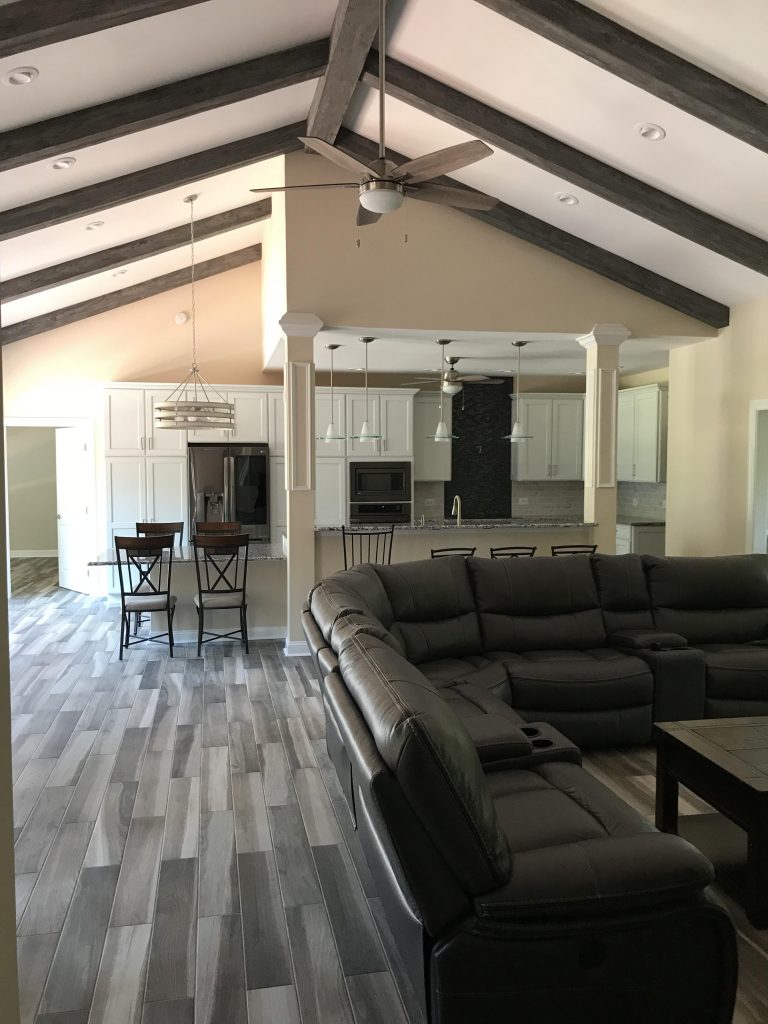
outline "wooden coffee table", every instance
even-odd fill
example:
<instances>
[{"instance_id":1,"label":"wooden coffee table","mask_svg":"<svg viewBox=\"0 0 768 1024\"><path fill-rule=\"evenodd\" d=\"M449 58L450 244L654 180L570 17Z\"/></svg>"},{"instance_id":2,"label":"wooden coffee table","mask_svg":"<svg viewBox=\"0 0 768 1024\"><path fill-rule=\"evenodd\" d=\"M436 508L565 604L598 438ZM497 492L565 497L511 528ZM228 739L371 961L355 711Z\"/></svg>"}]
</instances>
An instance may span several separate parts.
<instances>
[{"instance_id":1,"label":"wooden coffee table","mask_svg":"<svg viewBox=\"0 0 768 1024\"><path fill-rule=\"evenodd\" d=\"M715 865L719 882L743 905L752 924L759 928L768 927L768 716L667 723L654 725L654 737L657 748L656 825L662 831L682 834L708 855ZM678 786L681 782L720 813L684 816L678 821Z\"/></svg>"}]
</instances>

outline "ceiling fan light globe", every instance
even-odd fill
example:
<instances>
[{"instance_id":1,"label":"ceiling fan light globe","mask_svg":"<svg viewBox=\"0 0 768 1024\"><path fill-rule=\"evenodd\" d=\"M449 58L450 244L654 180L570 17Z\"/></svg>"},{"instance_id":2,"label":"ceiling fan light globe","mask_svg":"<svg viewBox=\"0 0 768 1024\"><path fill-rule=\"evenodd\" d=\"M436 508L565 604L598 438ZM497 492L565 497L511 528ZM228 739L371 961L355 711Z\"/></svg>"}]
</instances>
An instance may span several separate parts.
<instances>
[{"instance_id":1,"label":"ceiling fan light globe","mask_svg":"<svg viewBox=\"0 0 768 1024\"><path fill-rule=\"evenodd\" d=\"M384 214L396 211L403 203L404 193L401 185L394 181L378 180L373 180L360 185L359 199L360 205L371 213Z\"/></svg>"},{"instance_id":2,"label":"ceiling fan light globe","mask_svg":"<svg viewBox=\"0 0 768 1024\"><path fill-rule=\"evenodd\" d=\"M442 390L444 394L451 396L458 394L462 391L463 386L460 382L454 381L443 381L442 386Z\"/></svg>"}]
</instances>

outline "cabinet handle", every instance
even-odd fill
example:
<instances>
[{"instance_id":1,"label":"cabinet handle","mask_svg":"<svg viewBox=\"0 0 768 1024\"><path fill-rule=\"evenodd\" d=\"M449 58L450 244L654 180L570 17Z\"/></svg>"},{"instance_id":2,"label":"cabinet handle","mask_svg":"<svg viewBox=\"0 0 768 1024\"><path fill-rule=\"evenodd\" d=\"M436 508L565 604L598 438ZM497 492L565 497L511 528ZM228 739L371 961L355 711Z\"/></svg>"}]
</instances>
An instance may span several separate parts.
<instances>
[{"instance_id":1,"label":"cabinet handle","mask_svg":"<svg viewBox=\"0 0 768 1024\"><path fill-rule=\"evenodd\" d=\"M141 438L141 449L144 450L145 450L146 445L145 444L145 438L143 435Z\"/></svg>"}]
</instances>

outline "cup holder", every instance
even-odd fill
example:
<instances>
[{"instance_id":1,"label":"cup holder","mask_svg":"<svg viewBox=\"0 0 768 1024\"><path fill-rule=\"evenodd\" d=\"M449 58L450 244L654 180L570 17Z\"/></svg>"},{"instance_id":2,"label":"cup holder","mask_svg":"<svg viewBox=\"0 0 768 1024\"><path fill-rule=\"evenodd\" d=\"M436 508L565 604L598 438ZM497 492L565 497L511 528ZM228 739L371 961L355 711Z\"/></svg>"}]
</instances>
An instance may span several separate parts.
<instances>
[{"instance_id":1,"label":"cup holder","mask_svg":"<svg viewBox=\"0 0 768 1024\"><path fill-rule=\"evenodd\" d=\"M528 737L535 737L540 735L540 730L534 727L522 727L521 731Z\"/></svg>"},{"instance_id":2,"label":"cup holder","mask_svg":"<svg viewBox=\"0 0 768 1024\"><path fill-rule=\"evenodd\" d=\"M541 749L552 747L554 744L553 740L541 738L532 740L532 745L534 748Z\"/></svg>"}]
</instances>

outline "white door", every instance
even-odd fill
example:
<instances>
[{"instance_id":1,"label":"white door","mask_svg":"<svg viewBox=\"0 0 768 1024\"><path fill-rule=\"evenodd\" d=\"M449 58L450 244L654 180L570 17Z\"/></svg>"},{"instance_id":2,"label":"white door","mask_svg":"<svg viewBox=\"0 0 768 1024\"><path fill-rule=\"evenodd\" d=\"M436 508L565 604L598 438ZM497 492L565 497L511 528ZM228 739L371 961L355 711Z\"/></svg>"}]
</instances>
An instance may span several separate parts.
<instances>
[{"instance_id":1,"label":"white door","mask_svg":"<svg viewBox=\"0 0 768 1024\"><path fill-rule=\"evenodd\" d=\"M552 399L552 437L551 478L555 480L581 480L583 476L583 416L584 406L582 398Z\"/></svg>"},{"instance_id":2,"label":"white door","mask_svg":"<svg viewBox=\"0 0 768 1024\"><path fill-rule=\"evenodd\" d=\"M413 401L412 396L382 394L379 400L380 404L381 426L382 439L380 443L380 453L387 458L411 457L413 453L413 430L412 419Z\"/></svg>"},{"instance_id":3,"label":"white door","mask_svg":"<svg viewBox=\"0 0 768 1024\"><path fill-rule=\"evenodd\" d=\"M634 479L643 482L657 482L659 478L658 456L659 430L658 417L659 393L656 388L636 392L635 400L635 468Z\"/></svg>"},{"instance_id":4,"label":"white door","mask_svg":"<svg viewBox=\"0 0 768 1024\"><path fill-rule=\"evenodd\" d=\"M146 461L147 517L151 522L187 522L187 457L171 458L164 456L149 456ZM189 532L185 527L185 539Z\"/></svg>"},{"instance_id":5,"label":"white door","mask_svg":"<svg viewBox=\"0 0 768 1024\"><path fill-rule=\"evenodd\" d=\"M156 404L166 402L174 386L170 384L166 390L146 390L145 395L145 413L147 440L146 449L149 453L160 454L178 455L186 452L187 446L187 430L165 429L154 429L154 409Z\"/></svg>"},{"instance_id":6,"label":"white door","mask_svg":"<svg viewBox=\"0 0 768 1024\"><path fill-rule=\"evenodd\" d=\"M316 462L315 526L340 526L346 523L346 460L342 458L320 458Z\"/></svg>"},{"instance_id":7,"label":"white door","mask_svg":"<svg viewBox=\"0 0 768 1024\"><path fill-rule=\"evenodd\" d=\"M268 422L268 411L269 397L267 393L240 392L230 391L227 396L229 401L235 405L235 431L229 432L231 441L243 444L268 443L269 439Z\"/></svg>"},{"instance_id":8,"label":"white door","mask_svg":"<svg viewBox=\"0 0 768 1024\"><path fill-rule=\"evenodd\" d=\"M530 435L528 439L519 443L510 444L513 459L518 458L516 479L533 481L549 479L552 447L551 438L552 402L547 398L531 398L518 398L518 403L512 402L512 422L515 418L515 405L519 403L519 421L526 435Z\"/></svg>"},{"instance_id":9,"label":"white door","mask_svg":"<svg viewBox=\"0 0 768 1024\"><path fill-rule=\"evenodd\" d=\"M617 481L631 481L634 476L635 450L635 394L628 392L619 392L618 399L617 440Z\"/></svg>"},{"instance_id":10,"label":"white door","mask_svg":"<svg viewBox=\"0 0 768 1024\"><path fill-rule=\"evenodd\" d=\"M93 550L93 527L94 517L93 500L94 464L89 431L81 427L56 429L56 471L59 587L85 593L90 590L87 563L95 554Z\"/></svg>"}]
</instances>

